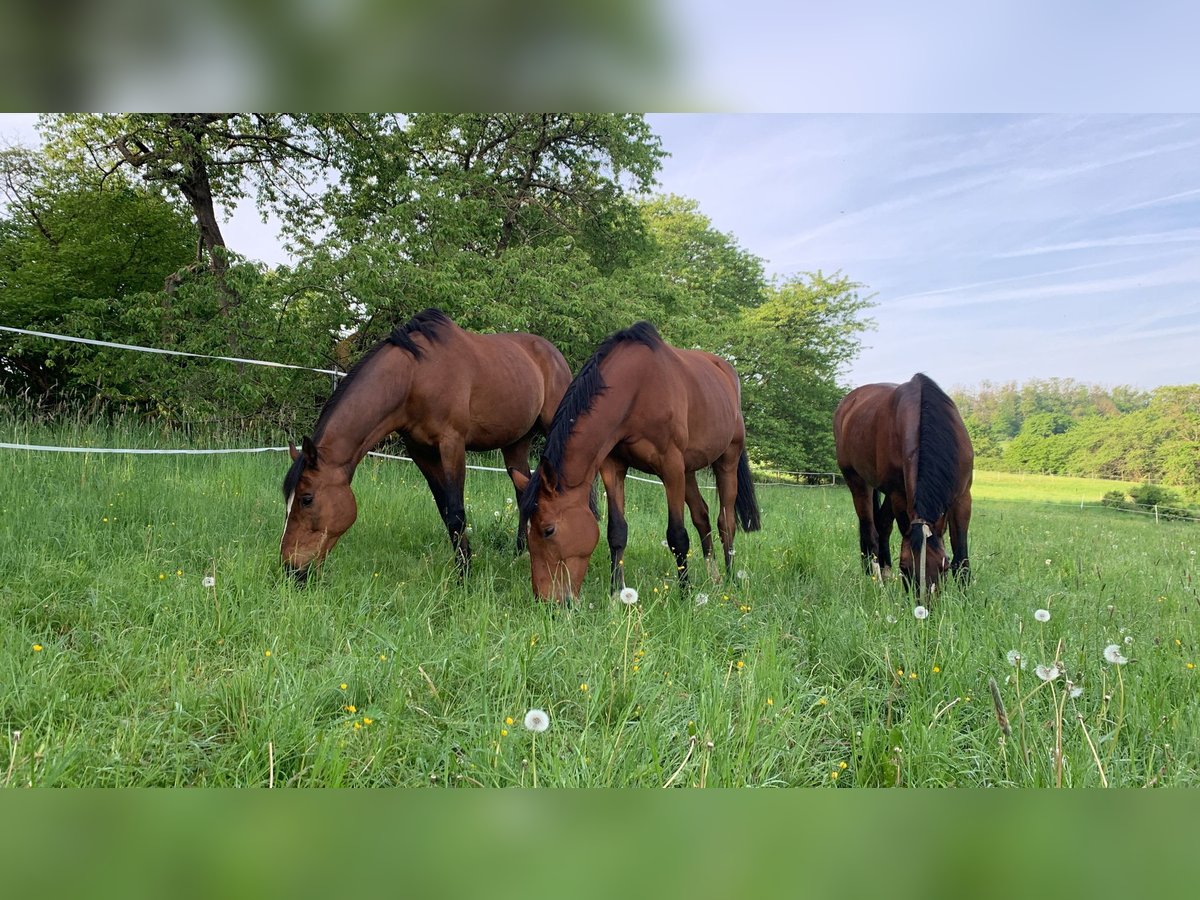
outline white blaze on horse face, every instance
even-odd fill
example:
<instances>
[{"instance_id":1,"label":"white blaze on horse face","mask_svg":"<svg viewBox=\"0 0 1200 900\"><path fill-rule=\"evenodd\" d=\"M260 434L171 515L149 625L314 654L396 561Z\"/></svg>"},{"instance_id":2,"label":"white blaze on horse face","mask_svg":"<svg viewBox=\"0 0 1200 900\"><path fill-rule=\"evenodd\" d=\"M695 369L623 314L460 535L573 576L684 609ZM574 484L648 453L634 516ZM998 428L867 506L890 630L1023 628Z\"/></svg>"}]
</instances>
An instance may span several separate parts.
<instances>
[{"instance_id":1,"label":"white blaze on horse face","mask_svg":"<svg viewBox=\"0 0 1200 900\"><path fill-rule=\"evenodd\" d=\"M282 553L283 544L288 525L290 521L290 515L295 496L294 491L287 497L285 512L285 520L283 532L281 536L281 555Z\"/></svg>"}]
</instances>

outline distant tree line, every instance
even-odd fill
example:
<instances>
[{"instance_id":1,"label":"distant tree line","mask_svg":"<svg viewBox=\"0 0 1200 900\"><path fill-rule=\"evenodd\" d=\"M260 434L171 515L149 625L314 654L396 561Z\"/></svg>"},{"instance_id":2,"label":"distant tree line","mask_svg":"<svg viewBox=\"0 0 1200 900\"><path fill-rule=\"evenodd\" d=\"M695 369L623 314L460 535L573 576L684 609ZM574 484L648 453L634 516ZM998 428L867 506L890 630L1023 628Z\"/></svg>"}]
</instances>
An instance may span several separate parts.
<instances>
[{"instance_id":1,"label":"distant tree line","mask_svg":"<svg viewBox=\"0 0 1200 900\"><path fill-rule=\"evenodd\" d=\"M999 385L985 384L974 390L956 392L954 396L974 443L979 467L1003 470L1100 477L1177 486L1191 496L1200 498L1200 384L1160 387L1147 391L1127 387L1103 388L1066 379L1052 379Z\"/></svg>"},{"instance_id":2,"label":"distant tree line","mask_svg":"<svg viewBox=\"0 0 1200 900\"><path fill-rule=\"evenodd\" d=\"M751 454L760 463L787 469L828 470L832 465L831 411L847 388L841 374L858 353L871 302L862 286L843 274L767 279L762 262L704 217L693 200L651 194L664 152L641 115L281 115L191 114L58 114L41 117L42 149L0 149L0 322L18 327L177 350L343 369L417 310L436 305L471 330L531 330L553 339L576 370L605 335L642 318L654 322L669 342L721 352L740 370ZM0 333L0 387L5 398L41 408L119 411L173 424L283 429L292 435L309 426L330 391L330 379L309 373L155 356ZM226 242L219 211L242 200L278 217L295 264L269 268L248 261Z\"/></svg>"}]
</instances>

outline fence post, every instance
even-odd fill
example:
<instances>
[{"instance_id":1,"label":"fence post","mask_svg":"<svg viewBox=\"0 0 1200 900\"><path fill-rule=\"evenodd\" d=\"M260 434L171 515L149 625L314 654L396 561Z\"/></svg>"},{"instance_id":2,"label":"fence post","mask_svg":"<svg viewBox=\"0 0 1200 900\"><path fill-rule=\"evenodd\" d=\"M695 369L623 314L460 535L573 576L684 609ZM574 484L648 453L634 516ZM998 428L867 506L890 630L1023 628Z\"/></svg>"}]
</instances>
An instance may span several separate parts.
<instances>
[{"instance_id":1,"label":"fence post","mask_svg":"<svg viewBox=\"0 0 1200 900\"><path fill-rule=\"evenodd\" d=\"M1157 502L1154 506L1155 518L1157 525L1159 522L1159 514L1158 505Z\"/></svg>"}]
</instances>

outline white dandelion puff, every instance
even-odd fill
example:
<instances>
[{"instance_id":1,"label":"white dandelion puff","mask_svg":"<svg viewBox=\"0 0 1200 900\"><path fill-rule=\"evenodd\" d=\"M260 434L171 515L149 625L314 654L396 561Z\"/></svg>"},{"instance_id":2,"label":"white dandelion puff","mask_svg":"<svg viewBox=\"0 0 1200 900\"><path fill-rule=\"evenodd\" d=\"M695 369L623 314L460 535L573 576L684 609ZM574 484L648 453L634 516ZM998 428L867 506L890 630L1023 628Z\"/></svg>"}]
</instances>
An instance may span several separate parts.
<instances>
[{"instance_id":1,"label":"white dandelion puff","mask_svg":"<svg viewBox=\"0 0 1200 900\"><path fill-rule=\"evenodd\" d=\"M202 586L206 588L214 587L216 582L215 577L211 576L207 576L202 579Z\"/></svg>"},{"instance_id":2,"label":"white dandelion puff","mask_svg":"<svg viewBox=\"0 0 1200 900\"><path fill-rule=\"evenodd\" d=\"M1036 609L1033 615L1036 620L1040 622L1048 622L1051 617L1049 610L1042 608Z\"/></svg>"},{"instance_id":3,"label":"white dandelion puff","mask_svg":"<svg viewBox=\"0 0 1200 900\"><path fill-rule=\"evenodd\" d=\"M709 596L704 593L699 593L695 598L695 606L701 606L706 605L709 601Z\"/></svg>"},{"instance_id":4,"label":"white dandelion puff","mask_svg":"<svg viewBox=\"0 0 1200 900\"><path fill-rule=\"evenodd\" d=\"M1045 561L1045 565L1049 566L1053 563L1051 559L1046 559Z\"/></svg>"},{"instance_id":5,"label":"white dandelion puff","mask_svg":"<svg viewBox=\"0 0 1200 900\"><path fill-rule=\"evenodd\" d=\"M1019 667L1022 669L1026 669L1026 661L1022 654L1014 649L1007 652L1006 657L1009 665L1013 667Z\"/></svg>"},{"instance_id":6,"label":"white dandelion puff","mask_svg":"<svg viewBox=\"0 0 1200 900\"><path fill-rule=\"evenodd\" d=\"M1110 644L1104 648L1103 655L1105 660L1109 663L1115 665L1121 665L1125 664L1129 661L1120 651L1120 645L1116 644Z\"/></svg>"},{"instance_id":7,"label":"white dandelion puff","mask_svg":"<svg viewBox=\"0 0 1200 900\"><path fill-rule=\"evenodd\" d=\"M638 602L639 596L637 591L633 588L629 587L624 587L619 594L619 599L626 605L632 606Z\"/></svg>"},{"instance_id":8,"label":"white dandelion puff","mask_svg":"<svg viewBox=\"0 0 1200 900\"><path fill-rule=\"evenodd\" d=\"M1131 636L1126 636L1124 639L1124 644L1128 646L1134 642L1134 638Z\"/></svg>"},{"instance_id":9,"label":"white dandelion puff","mask_svg":"<svg viewBox=\"0 0 1200 900\"><path fill-rule=\"evenodd\" d=\"M885 621L889 624L896 624L898 620L895 616L889 614L885 617Z\"/></svg>"},{"instance_id":10,"label":"white dandelion puff","mask_svg":"<svg viewBox=\"0 0 1200 900\"><path fill-rule=\"evenodd\" d=\"M918 620L924 620L929 616L929 612L927 608L922 605L917 605L913 610L914 617Z\"/></svg>"},{"instance_id":11,"label":"white dandelion puff","mask_svg":"<svg viewBox=\"0 0 1200 900\"><path fill-rule=\"evenodd\" d=\"M743 581L748 579L749 575L747 571L743 569L737 570L736 576L738 579Z\"/></svg>"},{"instance_id":12,"label":"white dandelion puff","mask_svg":"<svg viewBox=\"0 0 1200 900\"><path fill-rule=\"evenodd\" d=\"M501 518L502 513L498 510L494 510L494 517L498 519Z\"/></svg>"},{"instance_id":13,"label":"white dandelion puff","mask_svg":"<svg viewBox=\"0 0 1200 900\"><path fill-rule=\"evenodd\" d=\"M1055 680L1062 674L1056 662L1050 666L1038 665L1035 670L1038 677L1043 681L1049 682Z\"/></svg>"},{"instance_id":14,"label":"white dandelion puff","mask_svg":"<svg viewBox=\"0 0 1200 900\"><path fill-rule=\"evenodd\" d=\"M1073 683L1068 682L1069 695L1071 699L1077 699L1082 696L1083 692L1082 686L1071 684Z\"/></svg>"},{"instance_id":15,"label":"white dandelion puff","mask_svg":"<svg viewBox=\"0 0 1200 900\"><path fill-rule=\"evenodd\" d=\"M547 711L535 708L529 710L526 714L524 720L524 726L527 730L537 733L545 732L550 727L550 720Z\"/></svg>"},{"instance_id":16,"label":"white dandelion puff","mask_svg":"<svg viewBox=\"0 0 1200 900\"><path fill-rule=\"evenodd\" d=\"M514 502L512 497L506 497L505 500L505 504L509 506L511 506Z\"/></svg>"}]
</instances>

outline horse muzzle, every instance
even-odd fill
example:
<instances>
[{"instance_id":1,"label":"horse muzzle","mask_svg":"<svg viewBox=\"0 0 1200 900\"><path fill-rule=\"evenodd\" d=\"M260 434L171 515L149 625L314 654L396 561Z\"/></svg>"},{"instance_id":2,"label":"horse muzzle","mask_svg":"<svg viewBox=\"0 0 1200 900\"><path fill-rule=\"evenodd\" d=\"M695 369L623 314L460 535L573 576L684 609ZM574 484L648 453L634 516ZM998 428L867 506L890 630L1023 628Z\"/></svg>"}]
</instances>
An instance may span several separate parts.
<instances>
[{"instance_id":1,"label":"horse muzzle","mask_svg":"<svg viewBox=\"0 0 1200 900\"><path fill-rule=\"evenodd\" d=\"M311 569L311 564L303 566L296 566L289 563L285 562L283 567L286 574L292 578L299 586L306 586Z\"/></svg>"}]
</instances>

